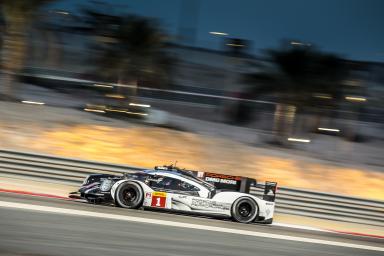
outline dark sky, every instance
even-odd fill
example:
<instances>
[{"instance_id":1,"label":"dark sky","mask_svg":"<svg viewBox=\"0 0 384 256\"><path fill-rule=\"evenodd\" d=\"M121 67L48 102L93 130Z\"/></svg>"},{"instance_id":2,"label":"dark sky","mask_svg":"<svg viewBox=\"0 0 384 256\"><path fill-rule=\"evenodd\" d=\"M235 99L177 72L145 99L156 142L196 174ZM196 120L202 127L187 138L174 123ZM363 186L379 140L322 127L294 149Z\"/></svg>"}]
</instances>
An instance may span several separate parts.
<instances>
[{"instance_id":1,"label":"dark sky","mask_svg":"<svg viewBox=\"0 0 384 256\"><path fill-rule=\"evenodd\" d=\"M158 18L165 29L172 34L176 34L179 30L180 24L193 23L193 19L187 16L196 17L196 46L211 48L217 48L219 44L219 37L208 34L211 30L229 33L231 37L237 37L252 40L252 49L254 53L259 53L262 49L278 47L282 39L292 39L312 43L322 50L340 54L344 57L359 60L384 61L384 0L130 0L103 0L115 6L115 10L121 10L150 17ZM188 15L181 15L182 1L197 1L198 5L198 12L190 11ZM80 3L87 3L87 0L68 0L55 4L65 9L73 9Z\"/></svg>"}]
</instances>

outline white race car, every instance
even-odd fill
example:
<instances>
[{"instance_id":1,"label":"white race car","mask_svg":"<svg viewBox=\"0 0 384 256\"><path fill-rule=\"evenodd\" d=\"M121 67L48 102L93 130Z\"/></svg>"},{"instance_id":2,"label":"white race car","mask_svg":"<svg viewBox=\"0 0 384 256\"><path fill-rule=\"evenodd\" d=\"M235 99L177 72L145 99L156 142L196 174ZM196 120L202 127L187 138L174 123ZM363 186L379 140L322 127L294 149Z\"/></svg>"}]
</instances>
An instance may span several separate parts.
<instances>
[{"instance_id":1,"label":"white race car","mask_svg":"<svg viewBox=\"0 0 384 256\"><path fill-rule=\"evenodd\" d=\"M255 222L260 222L268 224L272 223L275 205L274 201L276 189L276 183L272 182L268 182L263 186L264 190L264 195L260 198L253 195L228 189L235 186L238 188L243 187L249 191L250 179L234 176L209 173L194 172L182 170L171 166L157 167L152 170L148 170L131 173L127 173L121 176L102 174L92 174L87 177L78 192L71 193L69 197L76 198L81 198L93 203L104 202L109 202L121 207L132 209L145 208L153 208L197 214L213 216L229 217L238 222L246 223ZM223 184L227 189L222 189L218 188L213 184Z\"/></svg>"}]
</instances>

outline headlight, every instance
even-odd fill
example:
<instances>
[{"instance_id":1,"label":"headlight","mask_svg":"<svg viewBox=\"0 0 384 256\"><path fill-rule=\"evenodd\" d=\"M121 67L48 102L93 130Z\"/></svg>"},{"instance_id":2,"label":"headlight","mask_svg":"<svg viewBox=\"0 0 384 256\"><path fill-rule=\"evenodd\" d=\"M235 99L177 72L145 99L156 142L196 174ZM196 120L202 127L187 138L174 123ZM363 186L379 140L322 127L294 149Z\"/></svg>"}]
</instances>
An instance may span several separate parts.
<instances>
[{"instance_id":1,"label":"headlight","mask_svg":"<svg viewBox=\"0 0 384 256\"><path fill-rule=\"evenodd\" d=\"M101 191L109 191L111 189L113 181L112 183L112 180L108 179L104 179L101 183L100 188Z\"/></svg>"}]
</instances>

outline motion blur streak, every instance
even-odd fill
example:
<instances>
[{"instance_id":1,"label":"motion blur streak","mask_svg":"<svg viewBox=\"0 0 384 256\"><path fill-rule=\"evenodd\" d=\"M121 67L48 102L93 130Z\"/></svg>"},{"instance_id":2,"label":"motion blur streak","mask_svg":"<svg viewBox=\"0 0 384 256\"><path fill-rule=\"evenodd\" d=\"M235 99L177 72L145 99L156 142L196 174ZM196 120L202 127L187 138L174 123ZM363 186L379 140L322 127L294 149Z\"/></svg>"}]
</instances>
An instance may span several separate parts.
<instances>
[{"instance_id":1,"label":"motion blur streak","mask_svg":"<svg viewBox=\"0 0 384 256\"><path fill-rule=\"evenodd\" d=\"M101 218L143 223L148 224L152 224L176 227L203 230L250 236L277 239L300 242L335 246L359 249L375 251L384 251L384 248L364 245L339 242L308 238L266 233L250 231L246 230L225 228L219 227L177 222L154 219L150 219L139 217L126 216L86 211L53 207L46 206L30 205L28 204L0 201L0 207L13 208L37 211L49 213L67 214L72 215Z\"/></svg>"},{"instance_id":2,"label":"motion blur streak","mask_svg":"<svg viewBox=\"0 0 384 256\"><path fill-rule=\"evenodd\" d=\"M101 110L86 108L84 108L84 111L90 112L105 113L105 111Z\"/></svg>"},{"instance_id":3,"label":"motion blur streak","mask_svg":"<svg viewBox=\"0 0 384 256\"><path fill-rule=\"evenodd\" d=\"M29 104L39 105L43 105L46 104L42 102L28 101L22 101L22 103Z\"/></svg>"},{"instance_id":4,"label":"motion blur streak","mask_svg":"<svg viewBox=\"0 0 384 256\"><path fill-rule=\"evenodd\" d=\"M141 104L133 103L129 103L130 106L147 107L147 108L152 106L149 105L147 104Z\"/></svg>"},{"instance_id":5,"label":"motion blur streak","mask_svg":"<svg viewBox=\"0 0 384 256\"><path fill-rule=\"evenodd\" d=\"M325 128L319 127L318 130L323 131L329 131L336 132L340 132L340 130L339 129Z\"/></svg>"},{"instance_id":6,"label":"motion blur streak","mask_svg":"<svg viewBox=\"0 0 384 256\"><path fill-rule=\"evenodd\" d=\"M149 114L145 113L141 113L135 112L126 111L125 113L135 115L146 116Z\"/></svg>"},{"instance_id":7,"label":"motion blur streak","mask_svg":"<svg viewBox=\"0 0 384 256\"><path fill-rule=\"evenodd\" d=\"M95 87L109 88L113 88L113 86L111 85L98 84L94 84Z\"/></svg>"},{"instance_id":8,"label":"motion blur streak","mask_svg":"<svg viewBox=\"0 0 384 256\"><path fill-rule=\"evenodd\" d=\"M367 99L362 97L356 97L348 96L344 98L346 99L346 100L359 102L363 102L367 101Z\"/></svg>"},{"instance_id":9,"label":"motion blur streak","mask_svg":"<svg viewBox=\"0 0 384 256\"><path fill-rule=\"evenodd\" d=\"M311 141L307 139L293 138L288 138L288 141L299 142L308 143Z\"/></svg>"},{"instance_id":10,"label":"motion blur streak","mask_svg":"<svg viewBox=\"0 0 384 256\"><path fill-rule=\"evenodd\" d=\"M208 32L211 34L216 35L227 36L228 34L229 33L219 32Z\"/></svg>"}]
</instances>

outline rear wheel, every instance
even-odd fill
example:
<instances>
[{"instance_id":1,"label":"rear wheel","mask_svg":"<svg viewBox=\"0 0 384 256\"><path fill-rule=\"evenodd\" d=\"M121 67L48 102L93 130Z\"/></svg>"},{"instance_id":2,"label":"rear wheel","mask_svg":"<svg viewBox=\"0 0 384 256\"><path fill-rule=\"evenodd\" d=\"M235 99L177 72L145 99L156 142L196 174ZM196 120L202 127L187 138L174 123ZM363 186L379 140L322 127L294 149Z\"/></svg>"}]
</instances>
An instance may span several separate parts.
<instances>
[{"instance_id":1,"label":"rear wheel","mask_svg":"<svg viewBox=\"0 0 384 256\"><path fill-rule=\"evenodd\" d=\"M142 206L143 200L144 198L144 194L141 187L137 183L131 182L126 182L128 183L124 183L119 186L116 192L116 201L117 205L124 208L135 209L136 209Z\"/></svg>"},{"instance_id":2,"label":"rear wheel","mask_svg":"<svg viewBox=\"0 0 384 256\"><path fill-rule=\"evenodd\" d=\"M238 222L245 223L249 223L253 221L254 221L258 214L258 206L256 202L252 199L248 197L243 197L238 199L233 203L231 213L233 219Z\"/></svg>"}]
</instances>

